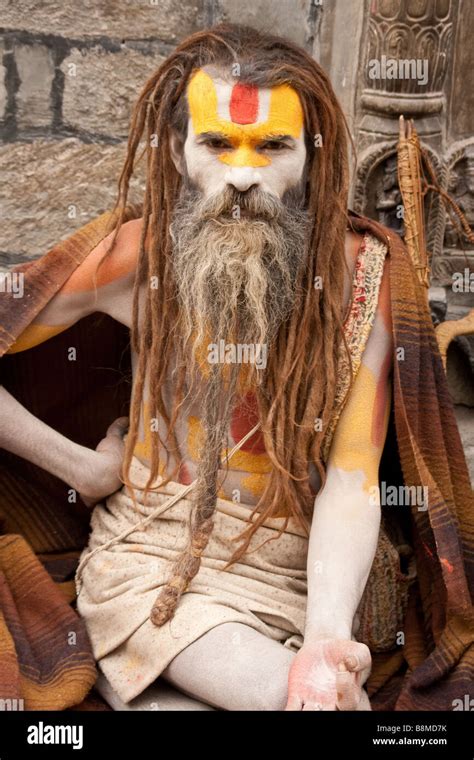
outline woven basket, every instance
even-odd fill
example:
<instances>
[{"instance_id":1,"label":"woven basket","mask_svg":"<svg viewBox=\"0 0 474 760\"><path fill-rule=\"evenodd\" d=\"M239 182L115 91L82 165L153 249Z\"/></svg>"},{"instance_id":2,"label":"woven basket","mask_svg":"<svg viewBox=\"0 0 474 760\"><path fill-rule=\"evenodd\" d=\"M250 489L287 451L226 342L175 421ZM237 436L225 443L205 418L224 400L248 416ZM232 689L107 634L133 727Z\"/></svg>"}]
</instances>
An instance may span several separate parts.
<instances>
[{"instance_id":1,"label":"woven basket","mask_svg":"<svg viewBox=\"0 0 474 760\"><path fill-rule=\"evenodd\" d=\"M355 633L357 640L367 645L372 652L381 652L390 650L400 644L400 633L403 633L404 620L408 602L409 589L416 577L415 559L411 547L405 544L395 546L388 535L382 521L375 558L369 576L357 613L359 626ZM403 555L409 564L407 574L402 572L400 560Z\"/></svg>"}]
</instances>

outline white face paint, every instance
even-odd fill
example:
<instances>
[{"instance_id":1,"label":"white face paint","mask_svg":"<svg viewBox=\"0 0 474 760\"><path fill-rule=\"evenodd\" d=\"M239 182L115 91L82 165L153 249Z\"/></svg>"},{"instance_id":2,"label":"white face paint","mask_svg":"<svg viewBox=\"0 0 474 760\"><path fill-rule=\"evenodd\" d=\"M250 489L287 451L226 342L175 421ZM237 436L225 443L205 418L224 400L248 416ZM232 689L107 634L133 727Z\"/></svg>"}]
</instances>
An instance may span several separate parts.
<instances>
[{"instance_id":1,"label":"white face paint","mask_svg":"<svg viewBox=\"0 0 474 760\"><path fill-rule=\"evenodd\" d=\"M193 76L188 87L189 120L187 137L184 146L184 157L189 177L206 197L223 190L229 185L242 192L254 186L281 198L286 191L298 185L302 178L307 154L304 137L304 114L298 94L289 85L281 85L269 89L250 86L234 81L227 81L216 73L212 75L202 68Z\"/></svg>"}]
</instances>

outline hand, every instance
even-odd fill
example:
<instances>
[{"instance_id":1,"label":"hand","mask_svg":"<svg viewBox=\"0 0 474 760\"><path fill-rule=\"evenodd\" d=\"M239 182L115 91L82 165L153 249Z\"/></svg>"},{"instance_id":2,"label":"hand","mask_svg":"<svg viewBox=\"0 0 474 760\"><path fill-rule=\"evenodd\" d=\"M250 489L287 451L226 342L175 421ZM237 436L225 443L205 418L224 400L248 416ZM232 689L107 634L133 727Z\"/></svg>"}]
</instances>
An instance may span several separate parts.
<instances>
[{"instance_id":1,"label":"hand","mask_svg":"<svg viewBox=\"0 0 474 760\"><path fill-rule=\"evenodd\" d=\"M323 639L308 643L304 643L294 659L289 675L289 684L288 701L285 709L289 711L336 710L371 710L366 691L361 687L369 675L371 664L370 651L366 645L350 640Z\"/></svg>"},{"instance_id":2,"label":"hand","mask_svg":"<svg viewBox=\"0 0 474 760\"><path fill-rule=\"evenodd\" d=\"M87 506L91 507L119 489L122 484L119 475L120 469L122 464L125 444L123 438L128 429L129 419L125 417L120 417L113 422L107 430L106 435L99 443L94 451L90 450L84 470L80 477L78 490L82 500Z\"/></svg>"}]
</instances>

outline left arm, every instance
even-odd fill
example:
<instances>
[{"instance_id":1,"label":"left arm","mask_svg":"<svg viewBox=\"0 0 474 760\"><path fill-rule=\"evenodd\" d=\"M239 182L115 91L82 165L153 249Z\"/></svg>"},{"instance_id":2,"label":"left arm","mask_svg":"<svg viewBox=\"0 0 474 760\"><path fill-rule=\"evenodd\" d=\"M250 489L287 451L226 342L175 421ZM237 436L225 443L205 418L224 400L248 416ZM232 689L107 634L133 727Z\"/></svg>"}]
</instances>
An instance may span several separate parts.
<instances>
[{"instance_id":1,"label":"left arm","mask_svg":"<svg viewBox=\"0 0 474 760\"><path fill-rule=\"evenodd\" d=\"M348 684L354 688L345 691L347 704L355 703L342 709L354 709L361 696L361 683L370 668L370 653L366 646L352 640L353 620L362 596L376 551L380 524L380 507L378 491L378 470L385 441L389 417L391 389L390 376L393 345L391 328L388 265L386 261L375 319L363 356L361 364L335 432L328 462L326 484L316 498L309 542L307 570L308 595L304 643L290 671L288 709L322 709L310 705L323 705L323 709L333 709L340 704L338 673L351 676Z\"/></svg>"}]
</instances>

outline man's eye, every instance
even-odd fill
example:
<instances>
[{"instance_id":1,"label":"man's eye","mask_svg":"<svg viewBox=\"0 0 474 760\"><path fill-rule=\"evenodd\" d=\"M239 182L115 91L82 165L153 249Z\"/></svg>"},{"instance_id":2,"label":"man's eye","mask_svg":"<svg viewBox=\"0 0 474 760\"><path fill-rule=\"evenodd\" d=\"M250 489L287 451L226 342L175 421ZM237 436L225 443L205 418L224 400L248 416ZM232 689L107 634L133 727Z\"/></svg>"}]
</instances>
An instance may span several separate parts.
<instances>
[{"instance_id":1,"label":"man's eye","mask_svg":"<svg viewBox=\"0 0 474 760\"><path fill-rule=\"evenodd\" d=\"M211 138L204 141L205 145L213 149L228 149L231 147L229 143L224 140L217 138Z\"/></svg>"},{"instance_id":2,"label":"man's eye","mask_svg":"<svg viewBox=\"0 0 474 760\"><path fill-rule=\"evenodd\" d=\"M288 147L288 145L280 141L275 140L271 140L262 144L260 147L261 150L280 151Z\"/></svg>"}]
</instances>

